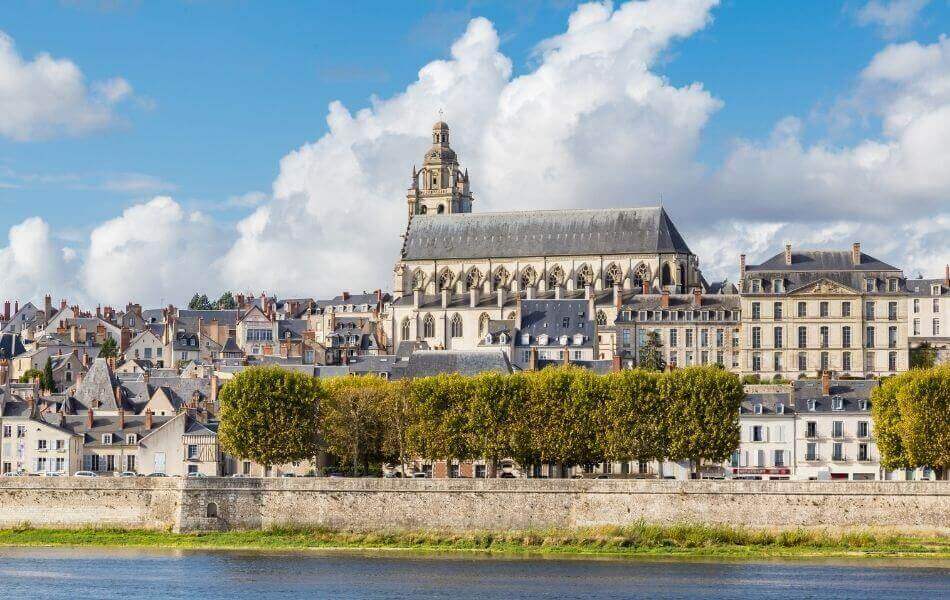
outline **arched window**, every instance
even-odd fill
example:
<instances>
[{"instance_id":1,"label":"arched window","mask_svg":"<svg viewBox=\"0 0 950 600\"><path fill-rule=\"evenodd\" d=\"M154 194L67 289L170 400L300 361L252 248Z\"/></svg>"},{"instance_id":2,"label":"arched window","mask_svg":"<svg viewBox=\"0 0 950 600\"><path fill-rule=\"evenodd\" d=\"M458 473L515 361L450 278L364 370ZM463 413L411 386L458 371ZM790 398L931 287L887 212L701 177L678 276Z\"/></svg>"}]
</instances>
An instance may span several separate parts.
<instances>
[{"instance_id":1,"label":"arched window","mask_svg":"<svg viewBox=\"0 0 950 600\"><path fill-rule=\"evenodd\" d=\"M421 205L420 212L422 214L426 214L427 212L427 206L423 205L422 207Z\"/></svg>"},{"instance_id":2,"label":"arched window","mask_svg":"<svg viewBox=\"0 0 950 600\"><path fill-rule=\"evenodd\" d=\"M670 267L668 263L667 263L662 266L661 273L661 285L665 286L672 284L672 275Z\"/></svg>"},{"instance_id":3,"label":"arched window","mask_svg":"<svg viewBox=\"0 0 950 600\"><path fill-rule=\"evenodd\" d=\"M206 507L206 518L216 518L218 515L218 505L214 502L209 502Z\"/></svg>"},{"instance_id":4,"label":"arched window","mask_svg":"<svg viewBox=\"0 0 950 600\"><path fill-rule=\"evenodd\" d=\"M598 310L596 314L596 322L598 326L603 327L607 325L607 317L603 310Z\"/></svg>"},{"instance_id":5,"label":"arched window","mask_svg":"<svg viewBox=\"0 0 950 600\"><path fill-rule=\"evenodd\" d=\"M423 320L423 337L430 338L435 337L435 321L434 317L430 314L426 314Z\"/></svg>"},{"instance_id":6,"label":"arched window","mask_svg":"<svg viewBox=\"0 0 950 600\"><path fill-rule=\"evenodd\" d=\"M680 263L678 272L679 276L679 280L678 282L680 286L683 286L684 291L687 284L686 275L686 269L685 265L681 264Z\"/></svg>"},{"instance_id":7,"label":"arched window","mask_svg":"<svg viewBox=\"0 0 950 600\"><path fill-rule=\"evenodd\" d=\"M440 204L437 209L437 213L439 214L443 214L445 211L445 206L441 204Z\"/></svg>"},{"instance_id":8,"label":"arched window","mask_svg":"<svg viewBox=\"0 0 950 600\"><path fill-rule=\"evenodd\" d=\"M412 337L410 333L411 331L411 322L409 318L405 317L402 321L401 327L402 335L402 340L408 340Z\"/></svg>"},{"instance_id":9,"label":"arched window","mask_svg":"<svg viewBox=\"0 0 950 600\"><path fill-rule=\"evenodd\" d=\"M463 324L461 316L457 313L452 316L451 322L451 337L456 338L462 337L463 333Z\"/></svg>"},{"instance_id":10,"label":"arched window","mask_svg":"<svg viewBox=\"0 0 950 600\"><path fill-rule=\"evenodd\" d=\"M419 290L423 289L425 282L425 276L424 272L420 269L415 272L413 276L412 283L412 290Z\"/></svg>"},{"instance_id":11,"label":"arched window","mask_svg":"<svg viewBox=\"0 0 950 600\"><path fill-rule=\"evenodd\" d=\"M487 313L482 313L479 318L479 335L483 336L487 335L490 318Z\"/></svg>"},{"instance_id":12,"label":"arched window","mask_svg":"<svg viewBox=\"0 0 950 600\"><path fill-rule=\"evenodd\" d=\"M560 265L556 265L549 270L547 280L547 284L549 288L557 287L563 284L564 278L564 274L563 270Z\"/></svg>"},{"instance_id":13,"label":"arched window","mask_svg":"<svg viewBox=\"0 0 950 600\"><path fill-rule=\"evenodd\" d=\"M446 269L440 274L439 285L440 290L449 289L451 288L454 278L453 274L450 270Z\"/></svg>"},{"instance_id":14,"label":"arched window","mask_svg":"<svg viewBox=\"0 0 950 600\"><path fill-rule=\"evenodd\" d=\"M612 263L607 269L605 276L605 287L611 287L622 284L623 276L621 268L616 263Z\"/></svg>"},{"instance_id":15,"label":"arched window","mask_svg":"<svg viewBox=\"0 0 950 600\"><path fill-rule=\"evenodd\" d=\"M496 289L505 288L507 285L509 274L507 270L503 267L499 267L496 271L493 280L493 288Z\"/></svg>"},{"instance_id":16,"label":"arched window","mask_svg":"<svg viewBox=\"0 0 950 600\"><path fill-rule=\"evenodd\" d=\"M649 280L648 270L645 264L641 263L635 270L632 280L633 287L638 291L642 290L644 282L650 281Z\"/></svg>"},{"instance_id":17,"label":"arched window","mask_svg":"<svg viewBox=\"0 0 950 600\"><path fill-rule=\"evenodd\" d=\"M521 289L526 289L534 285L537 277L534 268L530 266L523 268L522 270L520 279Z\"/></svg>"},{"instance_id":18,"label":"arched window","mask_svg":"<svg viewBox=\"0 0 950 600\"><path fill-rule=\"evenodd\" d=\"M471 289L476 288L479 286L481 279L481 274L477 268L472 268L468 273L466 277L466 289Z\"/></svg>"},{"instance_id":19,"label":"arched window","mask_svg":"<svg viewBox=\"0 0 950 600\"><path fill-rule=\"evenodd\" d=\"M588 285L592 285L594 277L593 272L590 266L585 264L578 271L576 277L576 284L577 288L582 288Z\"/></svg>"}]
</instances>

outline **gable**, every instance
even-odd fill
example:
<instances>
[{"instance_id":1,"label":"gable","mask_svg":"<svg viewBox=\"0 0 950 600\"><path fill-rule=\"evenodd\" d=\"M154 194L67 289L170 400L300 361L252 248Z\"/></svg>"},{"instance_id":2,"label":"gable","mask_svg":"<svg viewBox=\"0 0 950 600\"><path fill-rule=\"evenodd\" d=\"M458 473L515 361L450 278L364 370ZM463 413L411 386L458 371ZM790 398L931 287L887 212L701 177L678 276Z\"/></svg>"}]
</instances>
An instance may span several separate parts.
<instances>
[{"instance_id":1,"label":"gable","mask_svg":"<svg viewBox=\"0 0 950 600\"><path fill-rule=\"evenodd\" d=\"M802 296L814 295L819 296L837 295L844 296L857 295L861 293L851 287L827 278L821 278L816 281L810 282L799 287L789 291L789 295Z\"/></svg>"},{"instance_id":2,"label":"gable","mask_svg":"<svg viewBox=\"0 0 950 600\"><path fill-rule=\"evenodd\" d=\"M154 415L160 416L175 415L177 410L170 396L163 387L159 387L154 392L146 404L145 409L151 410Z\"/></svg>"},{"instance_id":3,"label":"gable","mask_svg":"<svg viewBox=\"0 0 950 600\"><path fill-rule=\"evenodd\" d=\"M243 323L251 322L258 323L264 322L269 324L270 320L259 307L253 305L245 314L240 321Z\"/></svg>"}]
</instances>

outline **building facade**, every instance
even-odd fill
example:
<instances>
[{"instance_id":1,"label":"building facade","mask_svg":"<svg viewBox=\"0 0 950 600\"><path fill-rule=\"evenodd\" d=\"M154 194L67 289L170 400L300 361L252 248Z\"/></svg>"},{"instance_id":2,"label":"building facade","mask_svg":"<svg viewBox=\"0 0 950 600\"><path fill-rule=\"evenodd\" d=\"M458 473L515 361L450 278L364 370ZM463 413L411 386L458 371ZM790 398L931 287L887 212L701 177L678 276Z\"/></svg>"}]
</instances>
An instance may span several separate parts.
<instances>
[{"instance_id":1,"label":"building facade","mask_svg":"<svg viewBox=\"0 0 950 600\"><path fill-rule=\"evenodd\" d=\"M937 364L950 363L950 320L947 315L950 308L950 265L947 265L943 279L919 279L907 280L908 300L907 312L908 316L909 342L912 349L918 348L923 344L927 344L935 350Z\"/></svg>"}]
</instances>

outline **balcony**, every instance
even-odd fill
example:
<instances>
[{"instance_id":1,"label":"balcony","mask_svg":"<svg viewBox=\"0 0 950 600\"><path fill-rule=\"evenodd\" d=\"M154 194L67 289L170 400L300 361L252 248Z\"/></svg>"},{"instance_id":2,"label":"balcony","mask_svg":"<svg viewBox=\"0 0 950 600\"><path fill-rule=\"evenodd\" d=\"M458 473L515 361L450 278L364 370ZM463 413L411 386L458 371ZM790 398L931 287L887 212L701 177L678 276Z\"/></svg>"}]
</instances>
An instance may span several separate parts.
<instances>
[{"instance_id":1,"label":"balcony","mask_svg":"<svg viewBox=\"0 0 950 600\"><path fill-rule=\"evenodd\" d=\"M845 454L837 455L833 454L831 460L834 462L846 462L847 458Z\"/></svg>"}]
</instances>

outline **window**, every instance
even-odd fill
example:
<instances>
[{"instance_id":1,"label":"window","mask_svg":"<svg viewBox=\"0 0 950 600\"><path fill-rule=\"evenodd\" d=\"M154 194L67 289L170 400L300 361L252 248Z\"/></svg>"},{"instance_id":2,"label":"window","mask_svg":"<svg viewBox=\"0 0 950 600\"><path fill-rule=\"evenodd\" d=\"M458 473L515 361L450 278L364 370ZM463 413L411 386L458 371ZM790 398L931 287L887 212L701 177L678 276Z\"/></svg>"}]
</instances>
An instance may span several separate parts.
<instances>
[{"instance_id":1,"label":"window","mask_svg":"<svg viewBox=\"0 0 950 600\"><path fill-rule=\"evenodd\" d=\"M785 407L784 403L778 403L776 404L776 408L775 410L776 414L784 414ZM781 431L784 431L784 428L780 428Z\"/></svg>"},{"instance_id":2,"label":"window","mask_svg":"<svg viewBox=\"0 0 950 600\"><path fill-rule=\"evenodd\" d=\"M126 444L131 445L137 444L138 440L138 438L137 434L133 433L126 435Z\"/></svg>"},{"instance_id":3,"label":"window","mask_svg":"<svg viewBox=\"0 0 950 600\"><path fill-rule=\"evenodd\" d=\"M757 461L756 466L761 467L766 467L765 460L765 450L761 449L756 452Z\"/></svg>"},{"instance_id":4,"label":"window","mask_svg":"<svg viewBox=\"0 0 950 600\"><path fill-rule=\"evenodd\" d=\"M105 455L106 463L105 470L111 472L116 470L116 466L115 461L116 455Z\"/></svg>"},{"instance_id":5,"label":"window","mask_svg":"<svg viewBox=\"0 0 950 600\"><path fill-rule=\"evenodd\" d=\"M920 300L916 298L914 298L912 306L913 306L912 310L915 314L920 312Z\"/></svg>"},{"instance_id":6,"label":"window","mask_svg":"<svg viewBox=\"0 0 950 600\"><path fill-rule=\"evenodd\" d=\"M54 465L55 472L61 472L59 473L65 472L66 468L66 462L64 457L58 457L54 459Z\"/></svg>"},{"instance_id":7,"label":"window","mask_svg":"<svg viewBox=\"0 0 950 600\"><path fill-rule=\"evenodd\" d=\"M107 434L102 434L101 439L101 443L104 445L112 444L113 442L113 437L111 433L105 433Z\"/></svg>"},{"instance_id":8,"label":"window","mask_svg":"<svg viewBox=\"0 0 950 600\"><path fill-rule=\"evenodd\" d=\"M820 344L820 348L829 348L829 326L821 326L819 330Z\"/></svg>"},{"instance_id":9,"label":"window","mask_svg":"<svg viewBox=\"0 0 950 600\"><path fill-rule=\"evenodd\" d=\"M836 461L840 461L844 460L843 445L842 443L834 443L832 447L832 460Z\"/></svg>"},{"instance_id":10,"label":"window","mask_svg":"<svg viewBox=\"0 0 950 600\"><path fill-rule=\"evenodd\" d=\"M875 343L874 336L875 331L874 326L867 326L866 328L865 347L870 348L874 347Z\"/></svg>"},{"instance_id":11,"label":"window","mask_svg":"<svg viewBox=\"0 0 950 600\"><path fill-rule=\"evenodd\" d=\"M61 450L65 449L65 440L61 439L56 439L54 445L55 450Z\"/></svg>"},{"instance_id":12,"label":"window","mask_svg":"<svg viewBox=\"0 0 950 600\"><path fill-rule=\"evenodd\" d=\"M860 438L867 438L869 434L869 421L859 421L857 425L857 436Z\"/></svg>"},{"instance_id":13,"label":"window","mask_svg":"<svg viewBox=\"0 0 950 600\"><path fill-rule=\"evenodd\" d=\"M757 372L761 371L761 354L758 352L754 352L752 355L752 371ZM690 364L689 357L687 361L687 367ZM688 352L687 357L691 356Z\"/></svg>"},{"instance_id":14,"label":"window","mask_svg":"<svg viewBox=\"0 0 950 600\"><path fill-rule=\"evenodd\" d=\"M839 438L843 437L843 421L837 420L832 422L832 437Z\"/></svg>"},{"instance_id":15,"label":"window","mask_svg":"<svg viewBox=\"0 0 950 600\"><path fill-rule=\"evenodd\" d=\"M890 326L888 329L888 348L897 348L897 336L898 330L896 326Z\"/></svg>"},{"instance_id":16,"label":"window","mask_svg":"<svg viewBox=\"0 0 950 600\"><path fill-rule=\"evenodd\" d=\"M761 327L752 327L751 334L751 338L752 348L761 348Z\"/></svg>"},{"instance_id":17,"label":"window","mask_svg":"<svg viewBox=\"0 0 950 600\"><path fill-rule=\"evenodd\" d=\"M707 329L700 329L700 346L705 348L709 346L709 338Z\"/></svg>"},{"instance_id":18,"label":"window","mask_svg":"<svg viewBox=\"0 0 950 600\"><path fill-rule=\"evenodd\" d=\"M867 370L875 370L876 363L875 358L875 354L872 352L866 352L866 366Z\"/></svg>"},{"instance_id":19,"label":"window","mask_svg":"<svg viewBox=\"0 0 950 600\"><path fill-rule=\"evenodd\" d=\"M897 302L888 302L888 320L897 320L898 312L898 306Z\"/></svg>"},{"instance_id":20,"label":"window","mask_svg":"<svg viewBox=\"0 0 950 600\"><path fill-rule=\"evenodd\" d=\"M773 461L775 467L781 467L785 466L784 461L785 450L774 450L773 455Z\"/></svg>"},{"instance_id":21,"label":"window","mask_svg":"<svg viewBox=\"0 0 950 600\"><path fill-rule=\"evenodd\" d=\"M781 320L783 317L783 306L781 302L775 302L773 306L773 314L775 320Z\"/></svg>"},{"instance_id":22,"label":"window","mask_svg":"<svg viewBox=\"0 0 950 600\"><path fill-rule=\"evenodd\" d=\"M912 335L916 336L920 335L920 319L918 318L914 318L913 321L912 331Z\"/></svg>"},{"instance_id":23,"label":"window","mask_svg":"<svg viewBox=\"0 0 950 600\"><path fill-rule=\"evenodd\" d=\"M774 279L772 283L773 289L772 288L773 293L784 293L784 279Z\"/></svg>"},{"instance_id":24,"label":"window","mask_svg":"<svg viewBox=\"0 0 950 600\"><path fill-rule=\"evenodd\" d=\"M270 329L247 329L246 334L246 341L273 341L273 331Z\"/></svg>"},{"instance_id":25,"label":"window","mask_svg":"<svg viewBox=\"0 0 950 600\"><path fill-rule=\"evenodd\" d=\"M3 428L3 432L2 434L4 438L8 438L12 437L12 426L8 425L4 425Z\"/></svg>"},{"instance_id":26,"label":"window","mask_svg":"<svg viewBox=\"0 0 950 600\"><path fill-rule=\"evenodd\" d=\"M807 328L804 326L798 326L798 348L807 348Z\"/></svg>"},{"instance_id":27,"label":"window","mask_svg":"<svg viewBox=\"0 0 950 600\"><path fill-rule=\"evenodd\" d=\"M801 301L797 303L797 316L800 318L806 317L806 302Z\"/></svg>"},{"instance_id":28,"label":"window","mask_svg":"<svg viewBox=\"0 0 950 600\"><path fill-rule=\"evenodd\" d=\"M626 347L630 347L631 337L631 333L629 329L622 329L622 345ZM674 339L673 333L675 330L671 333L671 344Z\"/></svg>"},{"instance_id":29,"label":"window","mask_svg":"<svg viewBox=\"0 0 950 600\"><path fill-rule=\"evenodd\" d=\"M829 317L829 304L826 300L819 303L819 317Z\"/></svg>"},{"instance_id":30,"label":"window","mask_svg":"<svg viewBox=\"0 0 950 600\"><path fill-rule=\"evenodd\" d=\"M897 353L892 351L888 353L888 370L894 372L892 371L897 371Z\"/></svg>"},{"instance_id":31,"label":"window","mask_svg":"<svg viewBox=\"0 0 950 600\"><path fill-rule=\"evenodd\" d=\"M843 410L843 400L840 396L836 396L832 398L832 410L839 411Z\"/></svg>"},{"instance_id":32,"label":"window","mask_svg":"<svg viewBox=\"0 0 950 600\"><path fill-rule=\"evenodd\" d=\"M194 444L189 444L187 447L187 459L197 459L199 455L198 445Z\"/></svg>"},{"instance_id":33,"label":"window","mask_svg":"<svg viewBox=\"0 0 950 600\"><path fill-rule=\"evenodd\" d=\"M752 279L751 282L751 286L750 293L761 293L761 279Z\"/></svg>"},{"instance_id":34,"label":"window","mask_svg":"<svg viewBox=\"0 0 950 600\"><path fill-rule=\"evenodd\" d=\"M871 321L874 317L874 301L865 301L865 318Z\"/></svg>"},{"instance_id":35,"label":"window","mask_svg":"<svg viewBox=\"0 0 950 600\"><path fill-rule=\"evenodd\" d=\"M46 451L48 447L48 441L44 439L38 439L37 442L37 450L44 451Z\"/></svg>"},{"instance_id":36,"label":"window","mask_svg":"<svg viewBox=\"0 0 950 600\"><path fill-rule=\"evenodd\" d=\"M822 351L820 354L820 367L821 371L828 371L830 366L829 355L828 351Z\"/></svg>"},{"instance_id":37,"label":"window","mask_svg":"<svg viewBox=\"0 0 950 600\"><path fill-rule=\"evenodd\" d=\"M773 332L773 338L774 348L783 348L783 334L782 327L774 327Z\"/></svg>"},{"instance_id":38,"label":"window","mask_svg":"<svg viewBox=\"0 0 950 600\"><path fill-rule=\"evenodd\" d=\"M752 426L751 429L750 441L755 442L764 442L765 440L764 427L760 425ZM757 409L761 412L761 406L757 404Z\"/></svg>"},{"instance_id":39,"label":"window","mask_svg":"<svg viewBox=\"0 0 950 600\"><path fill-rule=\"evenodd\" d=\"M596 314L596 324L601 327L607 326L607 319L606 315L603 310L598 310Z\"/></svg>"},{"instance_id":40,"label":"window","mask_svg":"<svg viewBox=\"0 0 950 600\"><path fill-rule=\"evenodd\" d=\"M844 326L842 329L842 347L847 348L851 347L851 326Z\"/></svg>"},{"instance_id":41,"label":"window","mask_svg":"<svg viewBox=\"0 0 950 600\"><path fill-rule=\"evenodd\" d=\"M817 421L806 421L806 438L814 438L818 436L817 431Z\"/></svg>"},{"instance_id":42,"label":"window","mask_svg":"<svg viewBox=\"0 0 950 600\"><path fill-rule=\"evenodd\" d=\"M782 354L778 352L773 354L773 369L776 373L782 371Z\"/></svg>"},{"instance_id":43,"label":"window","mask_svg":"<svg viewBox=\"0 0 950 600\"><path fill-rule=\"evenodd\" d=\"M869 451L869 445L866 443L859 443L858 446L858 454L857 461L866 461L870 460Z\"/></svg>"},{"instance_id":44,"label":"window","mask_svg":"<svg viewBox=\"0 0 950 600\"><path fill-rule=\"evenodd\" d=\"M932 327L933 335L936 336L940 335L940 320L935 318L932 322Z\"/></svg>"},{"instance_id":45,"label":"window","mask_svg":"<svg viewBox=\"0 0 950 600\"><path fill-rule=\"evenodd\" d=\"M487 474L486 465L475 465L474 472L474 478L486 478Z\"/></svg>"},{"instance_id":46,"label":"window","mask_svg":"<svg viewBox=\"0 0 950 600\"><path fill-rule=\"evenodd\" d=\"M723 329L717 329L716 334L716 348L722 348L724 344L724 333Z\"/></svg>"},{"instance_id":47,"label":"window","mask_svg":"<svg viewBox=\"0 0 950 600\"><path fill-rule=\"evenodd\" d=\"M685 332L685 344L688 348L693 346L693 330L691 329L686 329Z\"/></svg>"},{"instance_id":48,"label":"window","mask_svg":"<svg viewBox=\"0 0 950 600\"><path fill-rule=\"evenodd\" d=\"M932 302L932 312L936 313L940 312L940 304L939 299L934 298Z\"/></svg>"},{"instance_id":49,"label":"window","mask_svg":"<svg viewBox=\"0 0 950 600\"><path fill-rule=\"evenodd\" d=\"M462 317L457 313L453 315L451 322L451 337L456 338L462 337L463 333Z\"/></svg>"},{"instance_id":50,"label":"window","mask_svg":"<svg viewBox=\"0 0 950 600\"><path fill-rule=\"evenodd\" d=\"M817 449L817 444L813 442L806 443L805 461L814 461L818 460Z\"/></svg>"},{"instance_id":51,"label":"window","mask_svg":"<svg viewBox=\"0 0 950 600\"><path fill-rule=\"evenodd\" d=\"M759 302L751 302L751 320L759 320L761 317L761 307Z\"/></svg>"},{"instance_id":52,"label":"window","mask_svg":"<svg viewBox=\"0 0 950 600\"><path fill-rule=\"evenodd\" d=\"M755 414L762 414L763 410L763 408L761 402L756 402L753 407L754 413Z\"/></svg>"},{"instance_id":53,"label":"window","mask_svg":"<svg viewBox=\"0 0 950 600\"><path fill-rule=\"evenodd\" d=\"M26 426L18 425L17 428L17 438L24 438L26 435Z\"/></svg>"},{"instance_id":54,"label":"window","mask_svg":"<svg viewBox=\"0 0 950 600\"><path fill-rule=\"evenodd\" d=\"M875 280L872 278L867 278L865 282L865 291L868 292L874 292L875 290Z\"/></svg>"},{"instance_id":55,"label":"window","mask_svg":"<svg viewBox=\"0 0 950 600\"><path fill-rule=\"evenodd\" d=\"M895 278L889 278L887 282L889 292L897 292L898 290L898 280Z\"/></svg>"},{"instance_id":56,"label":"window","mask_svg":"<svg viewBox=\"0 0 950 600\"><path fill-rule=\"evenodd\" d=\"M402 339L407 340L411 338L411 324L410 320L407 316L402 322L401 329Z\"/></svg>"},{"instance_id":57,"label":"window","mask_svg":"<svg viewBox=\"0 0 950 600\"><path fill-rule=\"evenodd\" d=\"M797 357L798 369L800 371L807 371L807 354L803 352L799 352Z\"/></svg>"},{"instance_id":58,"label":"window","mask_svg":"<svg viewBox=\"0 0 950 600\"><path fill-rule=\"evenodd\" d=\"M851 352L843 352L842 357L842 370L846 372L852 370L851 361Z\"/></svg>"},{"instance_id":59,"label":"window","mask_svg":"<svg viewBox=\"0 0 950 600\"><path fill-rule=\"evenodd\" d=\"M193 464L189 464L188 467L187 471L189 474L194 473L198 473L198 465Z\"/></svg>"},{"instance_id":60,"label":"window","mask_svg":"<svg viewBox=\"0 0 950 600\"><path fill-rule=\"evenodd\" d=\"M673 347L677 346L678 342L678 329L671 329L669 333L669 344Z\"/></svg>"},{"instance_id":61,"label":"window","mask_svg":"<svg viewBox=\"0 0 950 600\"><path fill-rule=\"evenodd\" d=\"M434 318L431 314L426 314L423 320L423 337L430 338L435 337L435 322Z\"/></svg>"},{"instance_id":62,"label":"window","mask_svg":"<svg viewBox=\"0 0 950 600\"><path fill-rule=\"evenodd\" d=\"M842 317L851 317L851 303L848 301L843 301L841 307L841 313Z\"/></svg>"}]
</instances>

